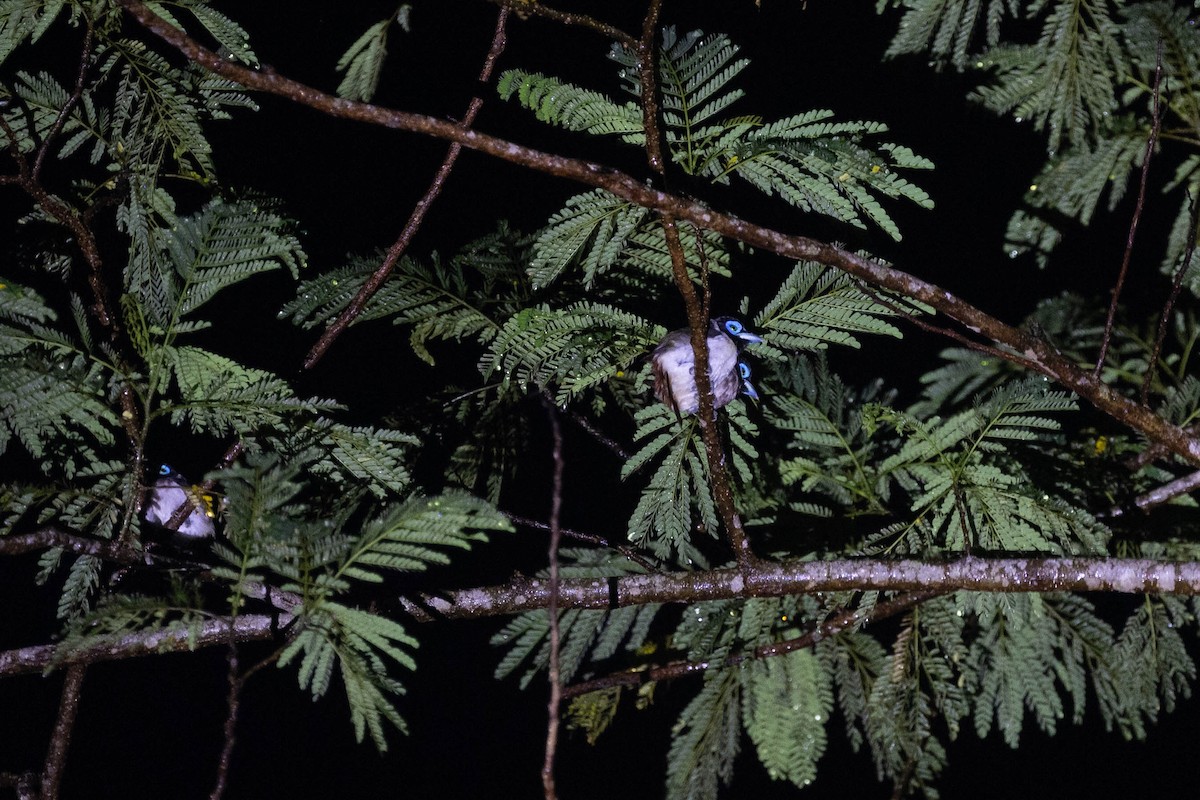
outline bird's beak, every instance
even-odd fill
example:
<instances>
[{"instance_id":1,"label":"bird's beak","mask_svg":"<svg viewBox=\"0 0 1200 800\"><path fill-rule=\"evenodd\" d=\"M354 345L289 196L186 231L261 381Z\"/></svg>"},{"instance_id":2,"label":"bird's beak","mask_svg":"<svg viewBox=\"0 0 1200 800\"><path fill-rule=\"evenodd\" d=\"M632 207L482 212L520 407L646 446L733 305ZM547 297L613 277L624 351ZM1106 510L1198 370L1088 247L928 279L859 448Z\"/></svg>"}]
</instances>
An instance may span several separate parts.
<instances>
[{"instance_id":1,"label":"bird's beak","mask_svg":"<svg viewBox=\"0 0 1200 800\"><path fill-rule=\"evenodd\" d=\"M760 399L758 394L753 385L747 380L743 380L743 392L754 401L758 403Z\"/></svg>"},{"instance_id":2,"label":"bird's beak","mask_svg":"<svg viewBox=\"0 0 1200 800\"><path fill-rule=\"evenodd\" d=\"M736 337L748 343L760 343L764 341L762 338L746 330L744 330L740 333Z\"/></svg>"}]
</instances>

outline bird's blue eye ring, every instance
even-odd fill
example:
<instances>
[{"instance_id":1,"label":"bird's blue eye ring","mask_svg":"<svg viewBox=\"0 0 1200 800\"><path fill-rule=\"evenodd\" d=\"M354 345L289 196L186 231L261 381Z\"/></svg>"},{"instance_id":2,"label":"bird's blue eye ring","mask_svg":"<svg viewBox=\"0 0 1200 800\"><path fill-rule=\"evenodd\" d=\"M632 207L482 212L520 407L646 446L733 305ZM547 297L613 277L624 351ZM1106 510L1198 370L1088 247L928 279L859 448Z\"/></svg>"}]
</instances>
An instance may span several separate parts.
<instances>
[{"instance_id":1,"label":"bird's blue eye ring","mask_svg":"<svg viewBox=\"0 0 1200 800\"><path fill-rule=\"evenodd\" d=\"M159 469L159 474L162 476L167 476L171 474L172 470L170 466L166 464L162 464Z\"/></svg>"},{"instance_id":2,"label":"bird's blue eye ring","mask_svg":"<svg viewBox=\"0 0 1200 800\"><path fill-rule=\"evenodd\" d=\"M740 376L744 379L749 379L751 374L750 367L744 362L738 362L738 368Z\"/></svg>"},{"instance_id":3,"label":"bird's blue eye ring","mask_svg":"<svg viewBox=\"0 0 1200 800\"><path fill-rule=\"evenodd\" d=\"M737 336L743 332L744 326L737 319L730 319L725 322L725 328L728 333L734 336Z\"/></svg>"}]
</instances>

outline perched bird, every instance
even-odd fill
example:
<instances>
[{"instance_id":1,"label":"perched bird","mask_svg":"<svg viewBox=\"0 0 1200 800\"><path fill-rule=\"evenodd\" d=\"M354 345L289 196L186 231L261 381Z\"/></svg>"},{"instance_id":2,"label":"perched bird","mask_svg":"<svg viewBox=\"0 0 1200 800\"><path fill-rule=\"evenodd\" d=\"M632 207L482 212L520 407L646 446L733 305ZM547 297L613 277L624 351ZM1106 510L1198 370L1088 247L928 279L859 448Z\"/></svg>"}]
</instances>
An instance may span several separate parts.
<instances>
[{"instance_id":1,"label":"perched bird","mask_svg":"<svg viewBox=\"0 0 1200 800\"><path fill-rule=\"evenodd\" d=\"M699 397L695 382L694 355L692 350L690 330L685 328L669 332L651 354L655 396L681 414L695 414L699 407ZM710 376L715 408L721 407L732 401L743 387L744 380L739 367L739 352L747 343L762 342L761 338L747 331L741 322L731 317L718 317L710 321L707 337Z\"/></svg>"},{"instance_id":2,"label":"perched bird","mask_svg":"<svg viewBox=\"0 0 1200 800\"><path fill-rule=\"evenodd\" d=\"M743 361L739 361L737 367L739 375L741 379L741 392L756 402L760 399L756 390L750 380L751 376L751 370L748 364Z\"/></svg>"},{"instance_id":3,"label":"perched bird","mask_svg":"<svg viewBox=\"0 0 1200 800\"><path fill-rule=\"evenodd\" d=\"M177 510L186 503L190 508L176 530L179 535L191 539L212 537L215 533L213 501L211 496L203 492L199 487L188 484L185 478L165 463L159 470L159 477L150 491L144 517L149 522L166 528Z\"/></svg>"}]
</instances>

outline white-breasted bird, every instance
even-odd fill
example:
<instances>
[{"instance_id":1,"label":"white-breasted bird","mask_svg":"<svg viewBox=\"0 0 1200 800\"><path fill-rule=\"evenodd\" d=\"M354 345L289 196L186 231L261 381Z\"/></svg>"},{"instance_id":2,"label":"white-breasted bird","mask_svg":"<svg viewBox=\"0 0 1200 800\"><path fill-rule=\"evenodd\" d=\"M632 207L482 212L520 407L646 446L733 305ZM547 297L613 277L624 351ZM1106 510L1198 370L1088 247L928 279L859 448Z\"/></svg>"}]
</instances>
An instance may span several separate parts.
<instances>
[{"instance_id":1,"label":"white-breasted bird","mask_svg":"<svg viewBox=\"0 0 1200 800\"><path fill-rule=\"evenodd\" d=\"M695 414L699 407L699 397L695 381L695 367L690 330L686 328L669 332L651 354L655 396L681 414ZM718 317L710 321L707 339L709 370L715 408L720 408L733 400L742 389L744 380L739 367L740 349L748 343L761 342L761 338L749 332L739 320L731 317Z\"/></svg>"},{"instance_id":2,"label":"white-breasted bird","mask_svg":"<svg viewBox=\"0 0 1200 800\"><path fill-rule=\"evenodd\" d=\"M144 515L148 522L167 528L169 522L178 509L186 503L190 507L187 515L175 530L179 535L191 539L209 538L215 535L214 512L212 498L196 486L190 485L183 476L164 463L159 470L159 476L149 493Z\"/></svg>"}]
</instances>

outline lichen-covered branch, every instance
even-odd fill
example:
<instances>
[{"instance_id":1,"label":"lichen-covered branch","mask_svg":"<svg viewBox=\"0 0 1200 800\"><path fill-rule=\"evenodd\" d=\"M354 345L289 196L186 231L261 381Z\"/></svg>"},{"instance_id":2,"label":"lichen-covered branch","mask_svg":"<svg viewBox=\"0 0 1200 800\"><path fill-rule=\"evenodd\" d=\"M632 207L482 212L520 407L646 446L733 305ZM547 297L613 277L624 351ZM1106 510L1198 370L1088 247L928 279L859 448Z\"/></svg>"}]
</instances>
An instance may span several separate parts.
<instances>
[{"instance_id":1,"label":"lichen-covered branch","mask_svg":"<svg viewBox=\"0 0 1200 800\"><path fill-rule=\"evenodd\" d=\"M39 645L0 652L0 676L40 672L54 666L115 660L172 652L182 652L215 645L227 645L231 639L240 642L271 639L281 627L285 627L293 618L289 615L248 614L239 616L236 620L218 619L207 620L193 631L185 627L134 632L112 638L56 658L58 647L54 645Z\"/></svg>"},{"instance_id":2,"label":"lichen-covered branch","mask_svg":"<svg viewBox=\"0 0 1200 800\"><path fill-rule=\"evenodd\" d=\"M692 603L701 601L855 590L944 593L959 590L1017 593L1066 591L1200 595L1200 563L1094 557L984 558L969 556L950 561L855 559L772 564L760 562L747 572L739 568L608 578L571 579L558 581L557 598L558 607L599 609L655 603ZM51 666L111 660L239 642L269 639L294 619L285 610L278 615L252 614L204 622L193 639L186 628L129 633L55 660L55 645L42 645L0 652L0 676L41 671ZM404 609L417 621L483 618L548 608L552 594L549 581L520 577L506 584L398 599ZM245 595L264 598L276 606L286 606L288 599L260 585L246 587Z\"/></svg>"},{"instance_id":3,"label":"lichen-covered branch","mask_svg":"<svg viewBox=\"0 0 1200 800\"><path fill-rule=\"evenodd\" d=\"M948 592L958 590L1009 592L1097 591L1127 593L1200 594L1200 563L1093 557L1069 558L984 558L969 556L950 561L855 559L773 564L761 562L748 572L732 568L698 572L566 580L559 582L558 601L561 607L601 609L655 603L672 603L855 590ZM474 618L544 609L550 592L546 581L522 578L507 584L449 592L435 597L400 598L406 610L417 620Z\"/></svg>"}]
</instances>

